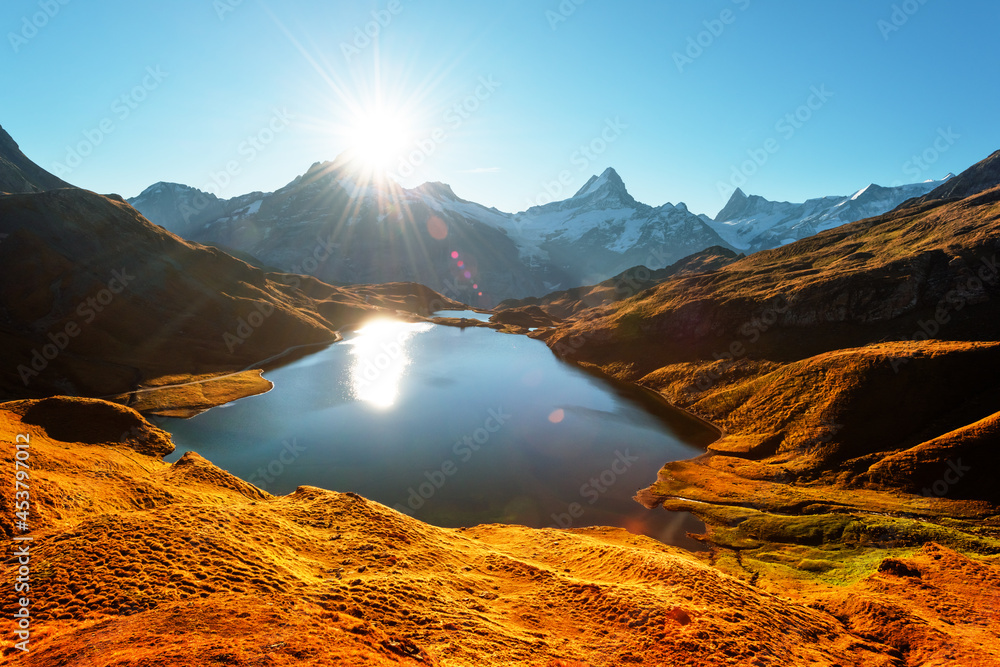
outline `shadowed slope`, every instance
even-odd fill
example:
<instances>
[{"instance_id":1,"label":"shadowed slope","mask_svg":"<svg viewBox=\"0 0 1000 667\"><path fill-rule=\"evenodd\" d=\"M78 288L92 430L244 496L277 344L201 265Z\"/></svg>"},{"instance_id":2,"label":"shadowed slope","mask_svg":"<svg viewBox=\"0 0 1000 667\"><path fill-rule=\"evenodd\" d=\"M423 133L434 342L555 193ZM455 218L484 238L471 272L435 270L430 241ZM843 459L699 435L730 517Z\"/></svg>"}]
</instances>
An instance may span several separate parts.
<instances>
[{"instance_id":1,"label":"shadowed slope","mask_svg":"<svg viewBox=\"0 0 1000 667\"><path fill-rule=\"evenodd\" d=\"M103 395L118 394L164 375L194 375L238 370L263 361L292 346L336 340L336 330L381 312L392 314L399 310L422 315L457 304L417 284L337 288L308 277L266 272L219 251L184 241L147 221L127 204L82 190L66 189L41 193L0 196L0 231L8 235L0 245L0 260L6 268L0 276L0 336L9 354L0 383L0 396L35 396L58 392Z\"/></svg>"}]
</instances>

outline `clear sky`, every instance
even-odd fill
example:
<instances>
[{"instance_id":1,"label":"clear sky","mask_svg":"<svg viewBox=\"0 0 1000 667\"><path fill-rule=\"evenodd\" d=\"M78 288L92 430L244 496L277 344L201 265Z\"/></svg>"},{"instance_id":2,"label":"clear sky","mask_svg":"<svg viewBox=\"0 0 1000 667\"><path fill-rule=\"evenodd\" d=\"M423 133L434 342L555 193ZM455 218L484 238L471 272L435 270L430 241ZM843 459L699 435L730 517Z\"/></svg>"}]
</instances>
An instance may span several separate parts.
<instances>
[{"instance_id":1,"label":"clear sky","mask_svg":"<svg viewBox=\"0 0 1000 667\"><path fill-rule=\"evenodd\" d=\"M850 193L870 182L889 184L937 178L963 169L999 148L1000 4L994 0L656 0L479 0L382 0L350 3L313 0L183 0L159 3L112 0L6 0L1 7L0 122L30 158L78 186L129 197L161 179L211 189L224 197L281 187L317 161L333 159L367 131L390 138L390 168L407 187L426 181L449 182L459 196L509 211L572 194L591 176L613 166L636 199L652 205L685 201L693 211L715 215L733 184L771 199L798 201L815 196Z\"/></svg>"}]
</instances>

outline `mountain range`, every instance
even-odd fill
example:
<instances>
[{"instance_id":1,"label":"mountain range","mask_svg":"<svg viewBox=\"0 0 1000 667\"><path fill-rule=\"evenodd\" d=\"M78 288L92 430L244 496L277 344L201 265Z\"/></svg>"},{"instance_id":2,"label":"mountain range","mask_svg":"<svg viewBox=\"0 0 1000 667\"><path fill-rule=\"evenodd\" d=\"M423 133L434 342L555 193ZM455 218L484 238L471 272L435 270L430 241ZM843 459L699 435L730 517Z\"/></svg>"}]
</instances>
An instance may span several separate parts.
<instances>
[{"instance_id":1,"label":"mountain range","mask_svg":"<svg viewBox=\"0 0 1000 667\"><path fill-rule=\"evenodd\" d=\"M317 164L283 188L269 195L250 195L224 201L183 185L158 183L129 201L135 208L163 226L192 240L244 252L283 270L308 273L333 284L417 281L452 297L477 306L490 306L505 298L530 296L603 279L640 262L668 263L709 246L726 244L711 228L681 205L653 208L634 201L617 174L610 169L590 180L574 197L512 215L459 198L446 183L427 183L409 190L387 179L367 177L349 158ZM203 221L221 211L225 215Z\"/></svg>"},{"instance_id":2,"label":"mountain range","mask_svg":"<svg viewBox=\"0 0 1000 667\"><path fill-rule=\"evenodd\" d=\"M660 269L711 246L751 251L774 247L825 229L888 211L905 200L931 191L939 182L888 188L871 185L850 197L827 197L796 204L773 202L738 191L715 220L691 212L684 203L653 207L634 200L613 168L591 178L573 197L512 214L462 199L445 183L427 183L409 190L388 179L367 174L344 155L333 162L318 163L275 193L253 193L226 200L184 185L158 182L128 201L147 218L188 239L219 246L238 255L242 253L281 270L309 274L333 284L415 281L469 304L488 308L505 299L530 297L602 281L638 264Z\"/></svg>"},{"instance_id":3,"label":"mountain range","mask_svg":"<svg viewBox=\"0 0 1000 667\"><path fill-rule=\"evenodd\" d=\"M708 224L733 247L746 252L755 252L777 247L843 225L890 211L907 200L925 195L952 178L950 173L943 180L888 187L871 184L848 196L832 196L810 199L802 203L775 202L756 195L748 196L738 187L724 208Z\"/></svg>"}]
</instances>

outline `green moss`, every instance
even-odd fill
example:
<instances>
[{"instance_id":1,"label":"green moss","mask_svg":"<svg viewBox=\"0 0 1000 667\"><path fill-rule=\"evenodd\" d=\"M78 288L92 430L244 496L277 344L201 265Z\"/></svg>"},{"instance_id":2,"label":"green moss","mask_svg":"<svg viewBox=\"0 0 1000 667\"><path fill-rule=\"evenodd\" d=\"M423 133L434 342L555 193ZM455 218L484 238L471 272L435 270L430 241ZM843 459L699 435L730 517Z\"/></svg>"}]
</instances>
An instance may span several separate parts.
<instances>
[{"instance_id":1,"label":"green moss","mask_svg":"<svg viewBox=\"0 0 1000 667\"><path fill-rule=\"evenodd\" d=\"M797 516L785 516L762 514L749 519L740 524L739 528L746 536L772 543L786 543L812 545L819 545L840 540L845 528L853 521L850 516L835 514L828 514Z\"/></svg>"},{"instance_id":2,"label":"green moss","mask_svg":"<svg viewBox=\"0 0 1000 667\"><path fill-rule=\"evenodd\" d=\"M816 573L823 573L841 567L841 565L832 561L824 559L802 559L795 565L796 569Z\"/></svg>"}]
</instances>

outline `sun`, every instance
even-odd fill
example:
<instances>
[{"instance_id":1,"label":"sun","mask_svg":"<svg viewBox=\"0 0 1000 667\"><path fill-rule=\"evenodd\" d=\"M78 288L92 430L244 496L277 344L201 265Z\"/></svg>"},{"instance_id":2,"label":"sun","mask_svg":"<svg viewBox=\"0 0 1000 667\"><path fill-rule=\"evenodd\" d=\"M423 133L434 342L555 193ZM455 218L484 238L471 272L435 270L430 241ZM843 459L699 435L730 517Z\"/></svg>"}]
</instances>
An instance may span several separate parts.
<instances>
[{"instance_id":1,"label":"sun","mask_svg":"<svg viewBox=\"0 0 1000 667\"><path fill-rule=\"evenodd\" d=\"M361 114L354 123L349 138L351 151L370 168L380 171L387 171L395 168L412 142L412 132L406 119L400 114L380 109Z\"/></svg>"}]
</instances>

